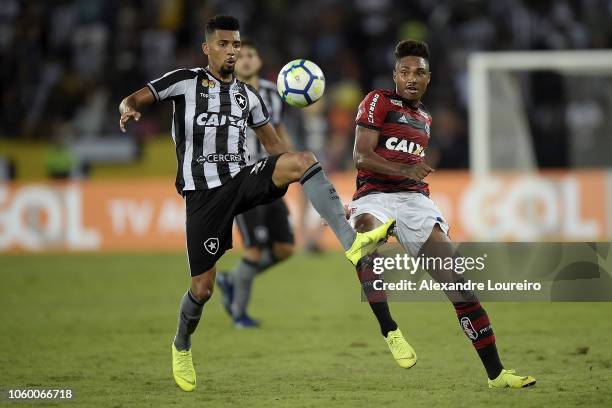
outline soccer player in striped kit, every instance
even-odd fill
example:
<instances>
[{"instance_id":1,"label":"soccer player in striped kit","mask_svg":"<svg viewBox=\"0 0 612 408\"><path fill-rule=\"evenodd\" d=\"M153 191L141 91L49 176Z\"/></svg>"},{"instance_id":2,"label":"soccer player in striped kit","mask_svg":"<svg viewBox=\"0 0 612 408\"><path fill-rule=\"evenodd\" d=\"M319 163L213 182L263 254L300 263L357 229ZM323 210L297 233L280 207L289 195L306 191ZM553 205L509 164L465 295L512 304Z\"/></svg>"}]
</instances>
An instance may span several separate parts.
<instances>
[{"instance_id":1,"label":"soccer player in striped kit","mask_svg":"<svg viewBox=\"0 0 612 408\"><path fill-rule=\"evenodd\" d=\"M202 51L208 58L208 66L204 68L180 69L170 72L122 100L119 108L120 116L119 125L124 132L126 123L139 120L142 108L160 101L168 101L173 103L172 136L176 146L177 165L176 188L186 202L186 236L191 285L181 300L177 332L172 343L172 364L175 383L186 392L196 389L196 376L191 354L191 336L199 323L204 305L213 294L217 261L232 244L232 225L235 216L259 205L273 202L285 194L289 184L299 181L313 206L329 224L343 247L347 258L355 265L361 257L374 251L380 243L385 241L395 225L393 219L370 232L357 233L345 219L343 207L336 192L313 154L309 152L290 152L286 142L278 136L272 125L265 105L256 89L234 78L234 69L241 46L238 20L230 16L217 16L207 21ZM248 166L245 145L246 127L252 128L270 156Z\"/></svg>"},{"instance_id":2,"label":"soccer player in striped kit","mask_svg":"<svg viewBox=\"0 0 612 408\"><path fill-rule=\"evenodd\" d=\"M356 231L369 231L392 219L396 220L395 237L410 255L443 258L452 257L454 253L448 233L449 227L438 208L430 198L428 184L422 180L433 171L423 160L429 139L432 118L421 102L430 80L428 46L423 42L408 40L399 43L396 48L393 75L395 90L376 90L369 93L359 106L356 121L356 136L354 150L354 161L357 168L357 189L347 210ZM498 354L492 327L487 314L474 293L464 291L452 293L446 292L454 307L461 327L476 350L487 372L489 388L521 388L536 384L532 376L519 376L503 367ZM391 316L384 291L374 290L373 283L376 278L372 270L374 255L363 258L357 265L357 273L368 301L393 356L402 368L411 368L417 361L417 356ZM437 281L451 282L462 279L453 270L428 270Z\"/></svg>"}]
</instances>

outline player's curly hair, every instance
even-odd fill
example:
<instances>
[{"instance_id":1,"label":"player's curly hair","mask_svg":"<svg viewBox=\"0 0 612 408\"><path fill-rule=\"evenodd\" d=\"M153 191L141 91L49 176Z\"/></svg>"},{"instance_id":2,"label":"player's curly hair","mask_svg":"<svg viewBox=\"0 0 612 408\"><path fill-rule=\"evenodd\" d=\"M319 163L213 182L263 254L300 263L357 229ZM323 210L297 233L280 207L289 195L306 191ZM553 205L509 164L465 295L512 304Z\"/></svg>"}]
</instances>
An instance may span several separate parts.
<instances>
[{"instance_id":1,"label":"player's curly hair","mask_svg":"<svg viewBox=\"0 0 612 408\"><path fill-rule=\"evenodd\" d=\"M239 20L233 16L225 15L216 15L208 20L205 27L205 35L208 36L213 34L217 30L221 30L238 31L240 28Z\"/></svg>"},{"instance_id":2,"label":"player's curly hair","mask_svg":"<svg viewBox=\"0 0 612 408\"><path fill-rule=\"evenodd\" d=\"M395 55L396 61L404 57L408 56L412 56L421 57L429 61L429 48L426 42L415 40L405 40L398 43L395 49Z\"/></svg>"}]
</instances>

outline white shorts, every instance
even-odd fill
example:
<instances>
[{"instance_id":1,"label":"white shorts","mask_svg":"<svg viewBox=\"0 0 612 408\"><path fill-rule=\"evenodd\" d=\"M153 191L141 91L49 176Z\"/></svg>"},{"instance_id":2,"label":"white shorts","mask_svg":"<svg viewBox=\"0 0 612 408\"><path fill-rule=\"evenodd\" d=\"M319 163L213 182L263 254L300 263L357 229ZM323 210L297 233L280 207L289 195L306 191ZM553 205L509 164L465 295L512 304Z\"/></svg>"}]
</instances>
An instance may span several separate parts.
<instances>
[{"instance_id":1,"label":"white shorts","mask_svg":"<svg viewBox=\"0 0 612 408\"><path fill-rule=\"evenodd\" d=\"M396 220L396 236L399 242L411 256L416 256L429 237L435 225L438 224L444 233L448 234L449 227L435 203L429 197L417 192L403 192L399 193L380 193L370 194L353 201L349 205L351 223L360 214L370 214L383 223L391 219Z\"/></svg>"}]
</instances>

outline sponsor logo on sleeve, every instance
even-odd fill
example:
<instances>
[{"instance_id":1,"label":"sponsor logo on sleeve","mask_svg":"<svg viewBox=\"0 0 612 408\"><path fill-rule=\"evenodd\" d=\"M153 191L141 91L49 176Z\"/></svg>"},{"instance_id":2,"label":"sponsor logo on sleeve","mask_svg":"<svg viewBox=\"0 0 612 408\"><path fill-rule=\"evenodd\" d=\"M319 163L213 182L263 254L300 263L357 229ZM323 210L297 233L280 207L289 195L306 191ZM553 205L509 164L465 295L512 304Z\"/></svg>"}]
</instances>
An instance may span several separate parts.
<instances>
[{"instance_id":1,"label":"sponsor logo on sleeve","mask_svg":"<svg viewBox=\"0 0 612 408\"><path fill-rule=\"evenodd\" d=\"M376 105L380 96L379 94L375 94L371 101L369 105L368 112L368 122L374 124L374 116Z\"/></svg>"}]
</instances>

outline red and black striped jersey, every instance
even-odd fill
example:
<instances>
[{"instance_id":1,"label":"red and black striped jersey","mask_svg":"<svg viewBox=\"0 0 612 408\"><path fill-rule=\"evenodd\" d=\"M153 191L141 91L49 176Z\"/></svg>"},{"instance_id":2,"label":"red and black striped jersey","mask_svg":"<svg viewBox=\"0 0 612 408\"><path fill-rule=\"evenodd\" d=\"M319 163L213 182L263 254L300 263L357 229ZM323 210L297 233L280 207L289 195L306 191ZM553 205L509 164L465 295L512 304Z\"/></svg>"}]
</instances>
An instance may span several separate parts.
<instances>
[{"instance_id":1,"label":"red and black striped jersey","mask_svg":"<svg viewBox=\"0 0 612 408\"><path fill-rule=\"evenodd\" d=\"M403 99L392 90L380 90L371 91L359 105L356 121L356 125L380 131L378 143L374 152L387 160L412 165L422 160L430 136L431 116L420 102L417 108L411 107L407 101ZM418 192L429 195L428 183L420 182L401 176L393 176L360 169L357 174L356 189L353 200L372 193L387 193L411 191Z\"/></svg>"}]
</instances>

